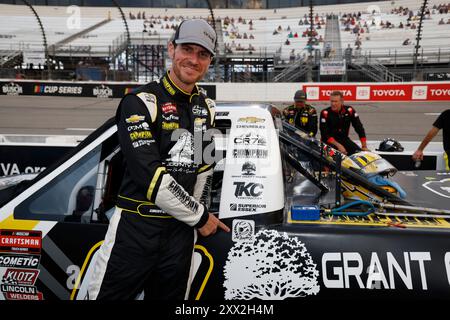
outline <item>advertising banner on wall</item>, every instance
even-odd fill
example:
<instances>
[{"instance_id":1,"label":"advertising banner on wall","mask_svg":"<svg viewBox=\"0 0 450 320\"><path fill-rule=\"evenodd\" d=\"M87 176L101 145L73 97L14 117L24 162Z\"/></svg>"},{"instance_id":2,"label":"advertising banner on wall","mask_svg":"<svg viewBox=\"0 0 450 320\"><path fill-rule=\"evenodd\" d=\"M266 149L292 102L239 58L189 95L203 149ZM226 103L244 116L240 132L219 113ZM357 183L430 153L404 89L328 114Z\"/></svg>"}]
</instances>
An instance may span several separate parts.
<instances>
[{"instance_id":1,"label":"advertising banner on wall","mask_svg":"<svg viewBox=\"0 0 450 320\"><path fill-rule=\"evenodd\" d=\"M320 75L341 75L345 74L346 70L346 67L345 60L336 60L334 61L321 61L320 66Z\"/></svg>"},{"instance_id":2,"label":"advertising banner on wall","mask_svg":"<svg viewBox=\"0 0 450 320\"><path fill-rule=\"evenodd\" d=\"M0 95L25 95L48 96L92 97L101 98L121 98L126 94L143 85L138 83L124 83L102 82L91 82L87 83L83 82L59 82L37 81L31 81L9 80L11 81L0 80ZM207 84L209 85L199 85L207 92L207 96L212 99L216 99L216 86Z\"/></svg>"},{"instance_id":3,"label":"advertising banner on wall","mask_svg":"<svg viewBox=\"0 0 450 320\"><path fill-rule=\"evenodd\" d=\"M328 101L332 91L337 90L342 92L346 101L433 101L446 101L450 100L450 83L410 83L406 84L402 83L371 83L357 84L342 83L335 84L327 83L309 84L303 85L303 89L307 92L308 100L315 101Z\"/></svg>"}]
</instances>

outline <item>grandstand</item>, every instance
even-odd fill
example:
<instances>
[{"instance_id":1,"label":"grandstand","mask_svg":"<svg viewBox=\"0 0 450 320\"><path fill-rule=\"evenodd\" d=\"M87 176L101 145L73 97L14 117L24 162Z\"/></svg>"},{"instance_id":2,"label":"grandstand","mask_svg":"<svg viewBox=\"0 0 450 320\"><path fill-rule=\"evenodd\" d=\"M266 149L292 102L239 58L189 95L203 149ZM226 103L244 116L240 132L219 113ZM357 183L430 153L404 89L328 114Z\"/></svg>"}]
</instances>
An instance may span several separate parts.
<instances>
[{"instance_id":1,"label":"grandstand","mask_svg":"<svg viewBox=\"0 0 450 320\"><path fill-rule=\"evenodd\" d=\"M422 25L422 37L417 57L415 57L416 35L419 24L421 3L415 0L401 0L319 5L314 6L311 13L309 6L271 9L214 9L215 27L219 35L217 56L206 81L276 81L280 82L301 81L408 81L413 79L430 80L444 80L449 78L450 48L450 4L443 4L438 0L429 1ZM160 76L166 65L165 45L180 22L186 18L203 18L211 21L210 11L206 8L168 8L122 7L126 22L117 7L95 7L33 6L44 27L48 52L44 49L42 37L36 18L30 9L23 5L0 4L0 78L53 78L87 80L126 80L149 81ZM417 64L421 72L417 74L415 68ZM46 52L49 58L46 63Z\"/></svg>"}]
</instances>

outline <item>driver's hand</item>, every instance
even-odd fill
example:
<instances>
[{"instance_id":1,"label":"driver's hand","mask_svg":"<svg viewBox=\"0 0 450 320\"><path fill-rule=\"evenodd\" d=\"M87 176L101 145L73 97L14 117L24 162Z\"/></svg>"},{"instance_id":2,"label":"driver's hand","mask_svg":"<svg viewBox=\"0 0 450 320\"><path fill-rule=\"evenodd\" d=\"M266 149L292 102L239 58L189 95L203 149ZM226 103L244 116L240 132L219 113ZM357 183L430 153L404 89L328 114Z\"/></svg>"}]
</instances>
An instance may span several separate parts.
<instances>
[{"instance_id":1,"label":"driver's hand","mask_svg":"<svg viewBox=\"0 0 450 320\"><path fill-rule=\"evenodd\" d=\"M198 230L202 236L206 237L217 232L217 228L219 228L225 231L226 232L230 232L230 230L228 226L227 226L216 217L213 214L209 213L209 215L208 219L206 223L203 227L199 228Z\"/></svg>"}]
</instances>

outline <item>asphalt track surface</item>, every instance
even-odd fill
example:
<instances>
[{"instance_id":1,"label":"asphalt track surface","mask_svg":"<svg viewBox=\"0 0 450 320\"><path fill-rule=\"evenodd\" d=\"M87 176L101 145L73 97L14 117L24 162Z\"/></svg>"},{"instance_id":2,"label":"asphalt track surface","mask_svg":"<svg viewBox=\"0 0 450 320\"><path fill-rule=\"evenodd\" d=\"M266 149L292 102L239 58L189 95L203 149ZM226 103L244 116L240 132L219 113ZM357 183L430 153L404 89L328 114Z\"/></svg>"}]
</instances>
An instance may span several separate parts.
<instances>
[{"instance_id":1,"label":"asphalt track surface","mask_svg":"<svg viewBox=\"0 0 450 320\"><path fill-rule=\"evenodd\" d=\"M120 99L85 98L75 97L11 96L1 95L0 100L0 134L47 135L73 135L82 136L87 135L113 115ZM402 141L421 141L430 128L440 112L450 107L450 102L417 102L369 103L351 103L355 108L360 116L366 131L368 140L380 140L389 137ZM319 112L329 105L325 103L313 103ZM433 141L442 141L442 131L437 136ZM351 137L356 140L357 136L351 128ZM289 102L275 104L280 107L289 103Z\"/></svg>"}]
</instances>

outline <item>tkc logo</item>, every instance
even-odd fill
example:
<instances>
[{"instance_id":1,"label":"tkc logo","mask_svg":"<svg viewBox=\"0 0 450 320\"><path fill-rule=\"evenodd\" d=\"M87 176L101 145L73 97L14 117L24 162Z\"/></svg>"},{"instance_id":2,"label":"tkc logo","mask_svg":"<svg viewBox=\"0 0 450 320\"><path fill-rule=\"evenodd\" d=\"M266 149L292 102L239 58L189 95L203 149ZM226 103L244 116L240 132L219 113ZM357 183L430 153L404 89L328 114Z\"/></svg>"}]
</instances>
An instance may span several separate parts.
<instances>
[{"instance_id":1,"label":"tkc logo","mask_svg":"<svg viewBox=\"0 0 450 320\"><path fill-rule=\"evenodd\" d=\"M235 193L234 193L236 197L248 196L251 197L257 197L261 195L262 194L262 190L264 187L262 184L258 183L235 182L232 184L236 186Z\"/></svg>"}]
</instances>

